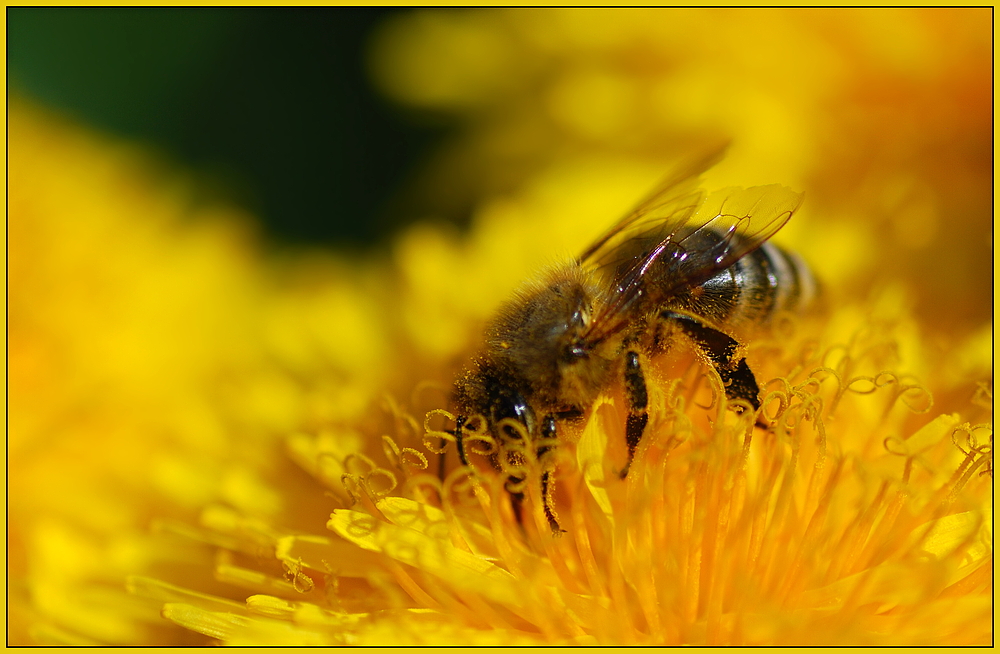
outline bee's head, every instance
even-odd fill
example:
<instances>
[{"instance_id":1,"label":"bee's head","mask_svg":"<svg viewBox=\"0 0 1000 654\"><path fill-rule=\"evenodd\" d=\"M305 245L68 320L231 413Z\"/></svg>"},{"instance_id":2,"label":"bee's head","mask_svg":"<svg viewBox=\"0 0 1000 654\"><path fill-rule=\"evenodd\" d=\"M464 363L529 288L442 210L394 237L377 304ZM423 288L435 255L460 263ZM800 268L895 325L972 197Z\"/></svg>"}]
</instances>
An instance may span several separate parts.
<instances>
[{"instance_id":1,"label":"bee's head","mask_svg":"<svg viewBox=\"0 0 1000 654\"><path fill-rule=\"evenodd\" d=\"M522 425L526 434L535 433L535 413L530 400L530 387L521 376L514 373L509 364L500 357L480 356L474 362L471 368L456 380L454 398L460 415L465 419L472 419L478 416L483 417L494 436L506 440L519 437L517 431L508 427L501 432L498 424L505 420L514 420Z\"/></svg>"},{"instance_id":2,"label":"bee's head","mask_svg":"<svg viewBox=\"0 0 1000 654\"><path fill-rule=\"evenodd\" d=\"M578 266L554 270L540 281L523 288L512 301L503 306L487 331L486 355L518 381L529 398L551 405L577 403L580 391L571 388L579 383L578 377L581 372L591 376L607 367L604 361L594 362L595 356L583 338L590 324L596 290Z\"/></svg>"}]
</instances>

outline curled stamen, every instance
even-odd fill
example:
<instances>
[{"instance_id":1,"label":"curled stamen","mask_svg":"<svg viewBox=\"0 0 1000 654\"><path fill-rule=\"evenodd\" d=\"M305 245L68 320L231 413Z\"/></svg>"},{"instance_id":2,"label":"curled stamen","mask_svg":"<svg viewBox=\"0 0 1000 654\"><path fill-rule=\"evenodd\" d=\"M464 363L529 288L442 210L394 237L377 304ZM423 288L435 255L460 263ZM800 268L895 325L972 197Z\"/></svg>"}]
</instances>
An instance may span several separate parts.
<instances>
[{"instance_id":1,"label":"curled stamen","mask_svg":"<svg viewBox=\"0 0 1000 654\"><path fill-rule=\"evenodd\" d=\"M861 395L867 395L875 392L880 387L876 384L875 377L867 376L858 376L849 380L844 386L844 390L852 392Z\"/></svg>"},{"instance_id":2,"label":"curled stamen","mask_svg":"<svg viewBox=\"0 0 1000 654\"><path fill-rule=\"evenodd\" d=\"M719 375L712 372L705 371L700 377L707 381L711 392L711 402L706 406L693 402L694 405L706 411L711 411L716 408L715 420L720 425L724 419L724 413L728 405L728 401L726 397L724 385Z\"/></svg>"},{"instance_id":3,"label":"curled stamen","mask_svg":"<svg viewBox=\"0 0 1000 654\"><path fill-rule=\"evenodd\" d=\"M455 500L458 500L457 505L470 506L477 503L477 491L480 486L480 481L477 470L471 466L460 466L447 475L442 485L442 507L447 511L451 512L456 504Z\"/></svg>"},{"instance_id":4,"label":"curled stamen","mask_svg":"<svg viewBox=\"0 0 1000 654\"><path fill-rule=\"evenodd\" d=\"M348 473L364 476L377 468L373 460L361 452L352 452L345 457L343 462L344 468ZM365 469L361 471L352 470L352 464L356 463L362 465Z\"/></svg>"},{"instance_id":5,"label":"curled stamen","mask_svg":"<svg viewBox=\"0 0 1000 654\"><path fill-rule=\"evenodd\" d=\"M425 487L429 487L432 492L438 497L439 501L443 503L443 498L444 494L443 483L436 475L426 474L419 474L407 479L402 486L402 492L404 496L419 501L424 500L428 496L421 490Z\"/></svg>"},{"instance_id":6,"label":"curled stamen","mask_svg":"<svg viewBox=\"0 0 1000 654\"><path fill-rule=\"evenodd\" d=\"M934 402L933 395L929 389L920 384L902 385L899 390L898 397L902 403L914 413L928 413L933 406ZM923 406L916 406L916 398L924 398Z\"/></svg>"},{"instance_id":7,"label":"curled stamen","mask_svg":"<svg viewBox=\"0 0 1000 654\"><path fill-rule=\"evenodd\" d=\"M400 449L400 461L401 465L410 465L422 470L428 468L429 463L425 455L413 448L407 448L409 447Z\"/></svg>"},{"instance_id":8,"label":"curled stamen","mask_svg":"<svg viewBox=\"0 0 1000 654\"><path fill-rule=\"evenodd\" d=\"M528 478L526 472L526 468L519 468L518 470L523 473L523 476L519 476L514 474L509 474L504 484L504 488L508 493L515 494L523 494L528 487Z\"/></svg>"},{"instance_id":9,"label":"curled stamen","mask_svg":"<svg viewBox=\"0 0 1000 654\"><path fill-rule=\"evenodd\" d=\"M430 426L430 420L437 416L441 416L450 422L454 422L456 420L456 416L450 412L444 409L432 409L425 414L424 424L423 424L425 432L435 432L436 430Z\"/></svg>"},{"instance_id":10,"label":"curled stamen","mask_svg":"<svg viewBox=\"0 0 1000 654\"><path fill-rule=\"evenodd\" d=\"M968 423L954 427L950 435L950 438L954 446L965 455L971 454L959 443L959 434L966 434L966 441L968 438L968 430L967 432Z\"/></svg>"},{"instance_id":11,"label":"curled stamen","mask_svg":"<svg viewBox=\"0 0 1000 654\"><path fill-rule=\"evenodd\" d=\"M992 461L992 455L991 452L986 461L984 470L980 471L979 474L980 477L988 474L992 478L993 474Z\"/></svg>"},{"instance_id":12,"label":"curled stamen","mask_svg":"<svg viewBox=\"0 0 1000 654\"><path fill-rule=\"evenodd\" d=\"M383 452L392 465L401 469L400 449L393 439L388 435L382 435L382 446Z\"/></svg>"},{"instance_id":13,"label":"curled stamen","mask_svg":"<svg viewBox=\"0 0 1000 654\"><path fill-rule=\"evenodd\" d=\"M789 402L789 394L784 391L771 391L764 396L764 398L761 403L760 416L770 424L775 424L788 408ZM773 414L769 414L768 407L772 404L774 400L778 400L778 408Z\"/></svg>"},{"instance_id":14,"label":"curled stamen","mask_svg":"<svg viewBox=\"0 0 1000 654\"><path fill-rule=\"evenodd\" d=\"M727 400L726 407L738 414L741 419L748 417L752 419L756 418L756 411L747 399L739 398L735 398L733 399Z\"/></svg>"},{"instance_id":15,"label":"curled stamen","mask_svg":"<svg viewBox=\"0 0 1000 654\"><path fill-rule=\"evenodd\" d=\"M398 483L396 476L390 471L384 468L375 468L365 477L365 481L374 499L378 500L388 495L397 487ZM379 479L384 480L384 485L380 488L373 487L373 481Z\"/></svg>"},{"instance_id":16,"label":"curled stamen","mask_svg":"<svg viewBox=\"0 0 1000 654\"><path fill-rule=\"evenodd\" d=\"M315 583L312 578L303 572L303 567L301 559L287 559L282 561L282 566L284 570L286 579L292 582L293 589L300 593L308 593L315 587Z\"/></svg>"},{"instance_id":17,"label":"curled stamen","mask_svg":"<svg viewBox=\"0 0 1000 654\"><path fill-rule=\"evenodd\" d=\"M429 464L427 458L420 452L412 448L399 448L395 441L389 435L383 435L382 439L383 451L387 458L397 469L405 474L407 471L405 466L413 466L422 470L427 468Z\"/></svg>"},{"instance_id":18,"label":"curled stamen","mask_svg":"<svg viewBox=\"0 0 1000 654\"><path fill-rule=\"evenodd\" d=\"M736 434L744 434L748 431L752 432L755 424L757 424L759 411L754 410L747 400L739 399L729 402L728 407L736 411L736 421L734 428Z\"/></svg>"},{"instance_id":19,"label":"curled stamen","mask_svg":"<svg viewBox=\"0 0 1000 654\"><path fill-rule=\"evenodd\" d=\"M490 456L494 454L499 450L499 446L491 434L473 434L465 438L466 448L469 453L485 456Z\"/></svg>"},{"instance_id":20,"label":"curled stamen","mask_svg":"<svg viewBox=\"0 0 1000 654\"><path fill-rule=\"evenodd\" d=\"M486 420L482 415L473 416L466 424L465 427L470 433L462 437L468 452L484 456L491 456L499 450L499 445L493 435L489 432Z\"/></svg>"},{"instance_id":21,"label":"curled stamen","mask_svg":"<svg viewBox=\"0 0 1000 654\"><path fill-rule=\"evenodd\" d=\"M933 399L929 390L919 383L905 384L903 378L890 371L882 371L875 376L873 382L876 389L892 386L896 389L884 412L886 416L896 402L900 401L914 413L927 413L933 404ZM913 404L918 397L924 397L926 401L922 407L918 407Z\"/></svg>"},{"instance_id":22,"label":"curled stamen","mask_svg":"<svg viewBox=\"0 0 1000 654\"><path fill-rule=\"evenodd\" d=\"M528 447L528 443L522 442L503 443L503 454L496 458L501 471L504 475L522 478L527 477L529 466L529 455L533 463L533 448Z\"/></svg>"},{"instance_id":23,"label":"curled stamen","mask_svg":"<svg viewBox=\"0 0 1000 654\"><path fill-rule=\"evenodd\" d=\"M992 454L992 442L993 438L992 425L986 423L973 425L967 422L954 428L950 436L952 443L964 454L968 455L973 453L978 454ZM959 444L959 434L965 434L965 439L967 450ZM987 438L989 442L979 446L979 438ZM977 438L977 432L986 432Z\"/></svg>"},{"instance_id":24,"label":"curled stamen","mask_svg":"<svg viewBox=\"0 0 1000 654\"><path fill-rule=\"evenodd\" d=\"M841 376L835 369L825 366L821 366L813 369L808 375L806 380L794 387L794 391L802 391L807 392L807 386L814 386L812 393L819 393L823 382L830 378L834 379L838 390L842 387Z\"/></svg>"},{"instance_id":25,"label":"curled stamen","mask_svg":"<svg viewBox=\"0 0 1000 654\"><path fill-rule=\"evenodd\" d=\"M811 421L821 420L822 412L824 401L820 395L816 394L803 394L796 395L800 401L804 417Z\"/></svg>"},{"instance_id":26,"label":"curled stamen","mask_svg":"<svg viewBox=\"0 0 1000 654\"><path fill-rule=\"evenodd\" d=\"M543 465L553 461L561 451L559 447L560 442L558 438L553 437L549 438L538 438L533 441L535 455L534 460ZM540 451L542 454L538 454Z\"/></svg>"},{"instance_id":27,"label":"curled stamen","mask_svg":"<svg viewBox=\"0 0 1000 654\"><path fill-rule=\"evenodd\" d=\"M525 425L518 420L513 418L504 418L497 423L497 430L501 435L504 449L511 451L519 451L527 449L527 444L530 440L530 436Z\"/></svg>"},{"instance_id":28,"label":"curled stamen","mask_svg":"<svg viewBox=\"0 0 1000 654\"><path fill-rule=\"evenodd\" d=\"M341 482L349 497L351 506L359 504L361 500L361 496L363 492L362 480L360 476L347 473L341 474Z\"/></svg>"},{"instance_id":29,"label":"curled stamen","mask_svg":"<svg viewBox=\"0 0 1000 654\"><path fill-rule=\"evenodd\" d=\"M992 448L993 432L992 424L973 424L969 429L969 438L970 446L978 452L983 453L991 452ZM979 444L981 438L987 438L989 443ZM977 432L985 432L981 436L977 437Z\"/></svg>"},{"instance_id":30,"label":"curled stamen","mask_svg":"<svg viewBox=\"0 0 1000 654\"><path fill-rule=\"evenodd\" d=\"M383 407L395 418L397 437L404 441L408 440L420 433L420 428L413 416L403 409L391 394L386 393L383 397Z\"/></svg>"},{"instance_id":31,"label":"curled stamen","mask_svg":"<svg viewBox=\"0 0 1000 654\"><path fill-rule=\"evenodd\" d=\"M779 423L782 429L788 432L794 431L801 423L805 418L804 405L800 403L791 405L782 415L782 419Z\"/></svg>"},{"instance_id":32,"label":"curled stamen","mask_svg":"<svg viewBox=\"0 0 1000 654\"><path fill-rule=\"evenodd\" d=\"M682 379L678 378L670 380L667 384L665 391L665 404L670 410L684 412L685 400L683 392L684 387Z\"/></svg>"},{"instance_id":33,"label":"curled stamen","mask_svg":"<svg viewBox=\"0 0 1000 654\"><path fill-rule=\"evenodd\" d=\"M477 414L469 417L465 424L465 429L476 432L484 432L488 431L487 419L481 414Z\"/></svg>"},{"instance_id":34,"label":"curled stamen","mask_svg":"<svg viewBox=\"0 0 1000 654\"><path fill-rule=\"evenodd\" d=\"M425 434L422 439L422 443L427 450L435 454L444 454L447 450L447 443L451 442L455 442L455 434L451 431L442 430L431 427L430 422L435 416L440 416L453 423L456 422L456 416L453 414L443 409L433 409L425 414L424 425Z\"/></svg>"},{"instance_id":35,"label":"curled stamen","mask_svg":"<svg viewBox=\"0 0 1000 654\"><path fill-rule=\"evenodd\" d=\"M781 391L790 396L794 389L792 385L787 377L776 377L768 381L763 387L764 388L777 384L781 386Z\"/></svg>"}]
</instances>

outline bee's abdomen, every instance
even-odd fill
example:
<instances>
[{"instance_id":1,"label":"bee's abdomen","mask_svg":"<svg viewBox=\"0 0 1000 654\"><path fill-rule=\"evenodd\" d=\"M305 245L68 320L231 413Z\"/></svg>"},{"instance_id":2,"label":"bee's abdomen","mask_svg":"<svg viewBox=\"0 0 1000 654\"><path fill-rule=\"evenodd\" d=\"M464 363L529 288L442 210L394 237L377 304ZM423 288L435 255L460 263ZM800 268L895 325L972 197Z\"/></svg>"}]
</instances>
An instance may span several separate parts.
<instances>
[{"instance_id":1,"label":"bee's abdomen","mask_svg":"<svg viewBox=\"0 0 1000 654\"><path fill-rule=\"evenodd\" d=\"M771 243L767 242L706 282L687 298L686 308L720 324L741 325L764 324L780 311L801 312L812 306L817 294L817 284L807 265L797 256Z\"/></svg>"},{"instance_id":2,"label":"bee's abdomen","mask_svg":"<svg viewBox=\"0 0 1000 654\"><path fill-rule=\"evenodd\" d=\"M768 242L739 260L727 272L736 291L736 297L726 321L733 324L753 323L758 324L767 322L776 314L783 311L796 312L804 311L813 303L816 293L816 282L810 270L799 257L769 242Z\"/></svg>"},{"instance_id":3,"label":"bee's abdomen","mask_svg":"<svg viewBox=\"0 0 1000 654\"><path fill-rule=\"evenodd\" d=\"M800 257L771 243L767 242L749 256L755 259L765 258L773 276L773 283L768 284L773 288L774 303L770 310L772 315L778 311L803 312L811 308L817 298L818 288L817 283L810 269Z\"/></svg>"}]
</instances>

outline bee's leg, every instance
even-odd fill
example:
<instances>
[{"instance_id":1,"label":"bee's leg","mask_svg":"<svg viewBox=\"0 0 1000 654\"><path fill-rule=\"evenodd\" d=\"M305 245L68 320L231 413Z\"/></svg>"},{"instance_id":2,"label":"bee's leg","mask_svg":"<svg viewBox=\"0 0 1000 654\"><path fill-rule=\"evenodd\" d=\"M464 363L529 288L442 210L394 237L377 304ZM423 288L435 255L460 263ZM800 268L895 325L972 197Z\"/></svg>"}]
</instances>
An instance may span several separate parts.
<instances>
[{"instance_id":1,"label":"bee's leg","mask_svg":"<svg viewBox=\"0 0 1000 654\"><path fill-rule=\"evenodd\" d=\"M541 472L541 493L545 517L553 534L563 533L554 510L552 492L554 479L553 470L546 469ZM526 478L524 473L519 472L508 475L505 485L505 489L511 500L511 506L517 523L523 526L523 505L525 498L524 492L516 489L522 488ZM536 448L536 458L540 461L543 456L555 447L556 429L555 415L547 414L542 422L541 444ZM522 467L526 464L523 454L508 451L505 455L509 464Z\"/></svg>"},{"instance_id":2,"label":"bee's leg","mask_svg":"<svg viewBox=\"0 0 1000 654\"><path fill-rule=\"evenodd\" d=\"M574 406L560 411L559 411L554 414L555 419L561 421L575 421L583 417L585 413L581 408Z\"/></svg>"},{"instance_id":3,"label":"bee's leg","mask_svg":"<svg viewBox=\"0 0 1000 654\"><path fill-rule=\"evenodd\" d=\"M541 473L541 495L543 503L543 509L550 528L554 534L563 533L554 510L552 494L554 483L554 472L546 466ZM553 414L547 414L542 421L541 431L542 443L536 450L536 459L541 462L543 456L555 448L556 438L556 421Z\"/></svg>"},{"instance_id":4,"label":"bee's leg","mask_svg":"<svg viewBox=\"0 0 1000 654\"><path fill-rule=\"evenodd\" d=\"M455 437L458 454L461 464L465 466L469 465L467 454L465 452L463 436L466 420L466 416L457 416L454 430L451 432ZM439 454L439 479L443 482L446 476L446 453L445 449L447 445L446 439L442 438L439 441L439 446L441 450Z\"/></svg>"},{"instance_id":5,"label":"bee's leg","mask_svg":"<svg viewBox=\"0 0 1000 654\"><path fill-rule=\"evenodd\" d=\"M464 435L464 428L466 421L465 416L456 416L456 422L455 429L453 433L456 440L456 448L461 465L466 466L470 465L468 456L465 450Z\"/></svg>"},{"instance_id":6,"label":"bee's leg","mask_svg":"<svg viewBox=\"0 0 1000 654\"><path fill-rule=\"evenodd\" d=\"M619 477L624 479L627 475L648 420L647 406L648 402L648 396L644 377L637 352L629 349L625 355L625 392L628 410L626 425L626 442L628 450L628 456L626 464Z\"/></svg>"},{"instance_id":7,"label":"bee's leg","mask_svg":"<svg viewBox=\"0 0 1000 654\"><path fill-rule=\"evenodd\" d=\"M760 408L759 393L759 385L743 357L736 359L738 343L731 337L690 316L670 311L665 311L661 313L661 319L669 320L680 327L702 350L709 358L722 380L727 398L745 400L756 410Z\"/></svg>"},{"instance_id":8,"label":"bee's leg","mask_svg":"<svg viewBox=\"0 0 1000 654\"><path fill-rule=\"evenodd\" d=\"M490 462L498 472L513 469L508 475L504 485L504 489L510 497L512 511L517 524L523 528L523 505L525 497L523 490L525 481L524 466L525 460L520 446L513 448L507 447L510 442L519 442L521 438L518 432L508 429L502 429L498 440L499 446L495 452L490 456Z\"/></svg>"},{"instance_id":9,"label":"bee's leg","mask_svg":"<svg viewBox=\"0 0 1000 654\"><path fill-rule=\"evenodd\" d=\"M520 491L512 490L512 487L518 487L524 480L523 476L513 474L508 476L505 488L511 500L511 505L517 525L523 525L523 511L524 493Z\"/></svg>"}]
</instances>

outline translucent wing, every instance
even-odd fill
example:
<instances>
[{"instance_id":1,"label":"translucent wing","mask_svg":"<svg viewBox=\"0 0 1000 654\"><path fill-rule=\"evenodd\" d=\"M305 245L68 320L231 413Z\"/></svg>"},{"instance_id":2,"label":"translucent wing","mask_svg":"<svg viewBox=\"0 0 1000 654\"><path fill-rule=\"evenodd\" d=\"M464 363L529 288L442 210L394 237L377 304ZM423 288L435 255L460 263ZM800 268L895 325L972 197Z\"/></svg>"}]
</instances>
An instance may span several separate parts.
<instances>
[{"instance_id":1,"label":"translucent wing","mask_svg":"<svg viewBox=\"0 0 1000 654\"><path fill-rule=\"evenodd\" d=\"M638 237L659 241L665 239L675 230L683 226L704 200L704 193L700 188L700 178L703 173L718 163L724 157L726 146L713 150L710 154L681 166L669 175L644 199L584 252L579 257L580 264L592 268L615 268L620 264L627 248L623 249L622 245Z\"/></svg>"},{"instance_id":2,"label":"translucent wing","mask_svg":"<svg viewBox=\"0 0 1000 654\"><path fill-rule=\"evenodd\" d=\"M634 312L654 309L677 293L700 285L761 245L784 225L801 203L802 195L780 185L723 189L706 198L696 187L700 173L718 160L716 156L703 160L694 173L662 187L604 236L581 257L581 264L604 276L612 294L592 322L586 338L592 341L600 340L624 327Z\"/></svg>"}]
</instances>

